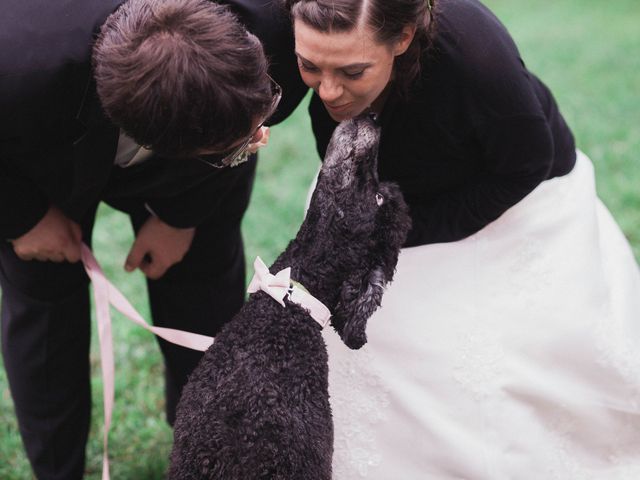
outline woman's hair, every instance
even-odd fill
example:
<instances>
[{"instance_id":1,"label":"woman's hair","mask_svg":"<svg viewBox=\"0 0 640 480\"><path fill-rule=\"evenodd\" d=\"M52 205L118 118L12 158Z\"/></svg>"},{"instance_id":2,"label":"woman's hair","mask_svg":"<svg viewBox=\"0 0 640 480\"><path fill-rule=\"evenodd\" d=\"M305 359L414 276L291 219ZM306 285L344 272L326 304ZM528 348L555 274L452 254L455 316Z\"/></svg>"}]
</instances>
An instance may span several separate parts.
<instances>
[{"instance_id":1,"label":"woman's hair","mask_svg":"<svg viewBox=\"0 0 640 480\"><path fill-rule=\"evenodd\" d=\"M431 46L435 30L434 25L435 0L283 0L293 20L298 19L313 28L322 32L347 32L356 27L362 21L374 31L378 42L390 45L401 39L403 28L408 25L416 25L415 37L405 53L395 58L396 81L402 93L406 93L409 86L420 73L420 63L423 52Z\"/></svg>"},{"instance_id":2,"label":"woman's hair","mask_svg":"<svg viewBox=\"0 0 640 480\"><path fill-rule=\"evenodd\" d=\"M188 156L203 148L224 148L250 133L256 117L266 114L272 100L267 61L260 41L247 31L227 8L207 0L127 0L104 22L93 50L93 66L99 98L107 115L137 142L167 156Z\"/></svg>"}]
</instances>

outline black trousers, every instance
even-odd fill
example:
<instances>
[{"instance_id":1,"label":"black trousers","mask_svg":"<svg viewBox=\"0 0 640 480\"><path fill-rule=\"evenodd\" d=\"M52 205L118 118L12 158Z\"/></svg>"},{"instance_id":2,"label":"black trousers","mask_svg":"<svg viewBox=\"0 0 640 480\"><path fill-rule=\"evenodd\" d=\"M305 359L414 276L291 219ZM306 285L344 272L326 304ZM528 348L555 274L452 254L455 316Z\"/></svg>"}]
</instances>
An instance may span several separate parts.
<instances>
[{"instance_id":1,"label":"black trousers","mask_svg":"<svg viewBox=\"0 0 640 480\"><path fill-rule=\"evenodd\" d=\"M19 260L10 245L3 242L0 248L0 284L2 288L1 320L2 330L2 351L23 443L35 474L39 480L70 480L82 478L85 464L85 448L89 429L91 402L89 361L90 337L90 308L87 277L81 265ZM147 282L154 325L180 329L213 336L240 308L244 302L245 272L244 254L240 228L241 214L234 219L222 221L216 216L198 226L191 248L183 260L169 269L161 279ZM165 363L167 421L172 425L181 389L203 354L158 339ZM230 196L228 201L243 202L248 202L253 176L249 182L241 182ZM140 227L148 215L141 206L132 202L128 209L135 231ZM84 238L89 240L94 221L95 210L83 223Z\"/></svg>"}]
</instances>

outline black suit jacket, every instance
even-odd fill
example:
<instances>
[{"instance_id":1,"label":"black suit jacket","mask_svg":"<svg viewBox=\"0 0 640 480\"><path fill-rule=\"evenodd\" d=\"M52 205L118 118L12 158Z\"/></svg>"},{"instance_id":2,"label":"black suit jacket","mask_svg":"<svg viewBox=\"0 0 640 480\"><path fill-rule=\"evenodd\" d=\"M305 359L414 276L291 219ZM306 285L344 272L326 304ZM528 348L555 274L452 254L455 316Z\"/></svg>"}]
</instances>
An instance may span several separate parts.
<instances>
[{"instance_id":1,"label":"black suit jacket","mask_svg":"<svg viewBox=\"0 0 640 480\"><path fill-rule=\"evenodd\" d=\"M45 0L5 0L0 21L0 236L5 239L15 238L25 233L37 223L53 203L77 222L100 199L112 200L116 205L125 199L136 199L145 202L166 222L179 227L194 226L212 215L218 215L222 221L231 214L241 215L242 211L232 212L234 204L243 205L248 201L248 191L239 188L244 198L233 198L234 184L248 180L254 170L249 166L218 170L196 161L171 161L155 157L140 165L124 170L113 165L119 131L104 115L96 94L91 69L91 50L96 34L106 18L124 0L70 0L53 2ZM294 110L307 91L298 75L289 20L273 0L225 0L248 28L261 39L271 62L270 73L283 88L284 97L272 124L283 120Z\"/></svg>"}]
</instances>

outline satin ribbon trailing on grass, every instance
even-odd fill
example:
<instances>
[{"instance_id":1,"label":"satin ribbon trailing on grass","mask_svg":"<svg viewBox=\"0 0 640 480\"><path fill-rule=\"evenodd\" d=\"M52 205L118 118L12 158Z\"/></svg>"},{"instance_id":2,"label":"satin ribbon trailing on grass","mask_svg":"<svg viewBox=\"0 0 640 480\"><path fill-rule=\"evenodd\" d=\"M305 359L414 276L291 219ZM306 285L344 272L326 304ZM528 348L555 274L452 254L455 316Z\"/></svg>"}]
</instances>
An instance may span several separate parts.
<instances>
[{"instance_id":1,"label":"satin ribbon trailing on grass","mask_svg":"<svg viewBox=\"0 0 640 480\"><path fill-rule=\"evenodd\" d=\"M169 328L150 326L128 301L120 291L107 279L89 247L83 244L81 250L81 258L87 273L92 282L98 328L102 371L104 412L103 451L103 461L102 480L109 480L108 443L108 435L111 423L114 400L114 362L110 309L110 305L135 323L164 339L174 344L200 351L205 351L213 342L213 338L202 335Z\"/></svg>"}]
</instances>

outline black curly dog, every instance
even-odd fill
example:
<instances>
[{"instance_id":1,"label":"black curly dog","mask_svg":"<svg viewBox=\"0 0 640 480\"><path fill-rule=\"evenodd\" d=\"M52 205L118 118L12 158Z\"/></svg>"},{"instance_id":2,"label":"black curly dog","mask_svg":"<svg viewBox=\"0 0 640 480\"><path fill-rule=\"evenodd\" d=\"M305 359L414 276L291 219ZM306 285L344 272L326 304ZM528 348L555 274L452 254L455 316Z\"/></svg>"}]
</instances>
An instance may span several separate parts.
<instances>
[{"instance_id":1,"label":"black curly dog","mask_svg":"<svg viewBox=\"0 0 640 480\"><path fill-rule=\"evenodd\" d=\"M240 312L222 329L185 386L178 407L169 475L169 479L266 480L330 480L333 446L333 426L328 394L327 354L320 327L302 307L287 300L285 309L263 291L253 294ZM366 342L365 328L368 319L380 304L385 285L392 279L400 250L410 226L407 208L397 185L377 180L378 127L367 115L340 124L332 137L305 220L296 236L270 269L272 274L291 266L291 276L332 311L331 323L346 345L357 350Z\"/></svg>"}]
</instances>

